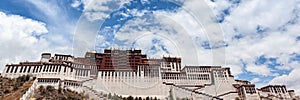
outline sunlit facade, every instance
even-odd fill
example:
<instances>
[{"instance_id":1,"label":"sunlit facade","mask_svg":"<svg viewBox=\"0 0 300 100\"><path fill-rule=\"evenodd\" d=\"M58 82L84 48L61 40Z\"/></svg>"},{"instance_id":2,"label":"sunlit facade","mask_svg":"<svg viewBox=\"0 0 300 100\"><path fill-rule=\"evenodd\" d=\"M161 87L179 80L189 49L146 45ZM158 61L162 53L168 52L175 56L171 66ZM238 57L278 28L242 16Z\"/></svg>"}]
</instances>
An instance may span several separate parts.
<instances>
[{"instance_id":1,"label":"sunlit facade","mask_svg":"<svg viewBox=\"0 0 300 100\"><path fill-rule=\"evenodd\" d=\"M52 85L56 87L60 87L72 89L78 91L93 91L95 92L88 92L96 98L95 91L100 93L110 93L125 96L134 96L145 97L149 96L153 97L157 97L161 99L166 99L171 95L175 98L204 99L219 99L230 100L234 99L253 100L286 100L299 99L299 97L295 95L294 90L287 90L285 85L271 85L260 88L256 88L255 85L245 80L235 80L228 67L214 66L182 66L181 62L181 58L175 57L163 57L160 59L153 59L147 58L146 54L142 54L141 50L121 50L115 49L113 50L107 49L102 53L98 53L94 51L86 53L84 57L75 57L68 55L56 54L53 56L49 53L43 53L40 61L36 62L21 62L18 64L8 64L6 65L2 74L3 77L14 78L24 75L31 75L37 77L36 80L37 86L44 85Z\"/></svg>"}]
</instances>

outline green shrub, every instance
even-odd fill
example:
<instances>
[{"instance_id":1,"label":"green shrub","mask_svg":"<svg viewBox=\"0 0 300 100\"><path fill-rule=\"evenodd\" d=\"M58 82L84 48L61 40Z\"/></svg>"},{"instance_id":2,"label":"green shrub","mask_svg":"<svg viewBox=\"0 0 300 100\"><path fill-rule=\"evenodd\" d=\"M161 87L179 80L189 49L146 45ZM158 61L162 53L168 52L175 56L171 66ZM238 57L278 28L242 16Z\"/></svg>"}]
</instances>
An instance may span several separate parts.
<instances>
[{"instance_id":1,"label":"green shrub","mask_svg":"<svg viewBox=\"0 0 300 100\"><path fill-rule=\"evenodd\" d=\"M29 81L30 77L31 76L27 75L26 74L24 82L27 81Z\"/></svg>"},{"instance_id":2,"label":"green shrub","mask_svg":"<svg viewBox=\"0 0 300 100\"><path fill-rule=\"evenodd\" d=\"M58 93L62 93L62 88L60 86L58 89Z\"/></svg>"},{"instance_id":3,"label":"green shrub","mask_svg":"<svg viewBox=\"0 0 300 100\"><path fill-rule=\"evenodd\" d=\"M127 100L131 100L135 99L131 96L127 97Z\"/></svg>"},{"instance_id":4,"label":"green shrub","mask_svg":"<svg viewBox=\"0 0 300 100\"><path fill-rule=\"evenodd\" d=\"M14 92L16 90L18 90L18 87L20 86L16 85L14 86L13 87Z\"/></svg>"},{"instance_id":5,"label":"green shrub","mask_svg":"<svg viewBox=\"0 0 300 100\"><path fill-rule=\"evenodd\" d=\"M108 99L111 99L112 97L111 93L108 94Z\"/></svg>"},{"instance_id":6,"label":"green shrub","mask_svg":"<svg viewBox=\"0 0 300 100\"><path fill-rule=\"evenodd\" d=\"M5 89L3 93L6 94L10 93L10 90L6 89L6 91Z\"/></svg>"},{"instance_id":7,"label":"green shrub","mask_svg":"<svg viewBox=\"0 0 300 100\"><path fill-rule=\"evenodd\" d=\"M42 85L37 89L39 90L41 95L47 94L46 93L46 91L43 85Z\"/></svg>"}]
</instances>

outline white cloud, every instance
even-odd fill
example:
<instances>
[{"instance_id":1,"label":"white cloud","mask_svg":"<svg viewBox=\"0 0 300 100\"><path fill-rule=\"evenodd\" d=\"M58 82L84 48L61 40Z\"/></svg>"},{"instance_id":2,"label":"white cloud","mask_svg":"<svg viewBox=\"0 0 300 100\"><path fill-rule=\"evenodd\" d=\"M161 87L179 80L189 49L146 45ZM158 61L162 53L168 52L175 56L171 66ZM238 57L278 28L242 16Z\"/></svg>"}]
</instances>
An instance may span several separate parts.
<instances>
[{"instance_id":1,"label":"white cloud","mask_svg":"<svg viewBox=\"0 0 300 100\"><path fill-rule=\"evenodd\" d=\"M256 83L260 81L260 78L253 78L251 81L251 83Z\"/></svg>"},{"instance_id":2,"label":"white cloud","mask_svg":"<svg viewBox=\"0 0 300 100\"><path fill-rule=\"evenodd\" d=\"M135 42L140 42L135 46L140 48L144 51L151 57L153 56L157 57L160 53L160 57L167 54L171 56L179 56L183 58L183 63L187 65L212 65L212 55L210 50L205 50L195 42L202 43L198 41L207 41L206 35L202 32L202 27L198 25L188 13L183 10L180 10L176 13L161 11L155 11L153 17L146 17L144 16L140 18L139 17L133 20L126 23L116 35L116 38L122 40L131 40L126 42L128 47L130 47L130 43ZM158 45L165 47L169 52L168 54L163 50L160 49L152 53L151 47L154 46L159 49ZM151 42L154 38L160 41L159 44L154 44ZM191 20L183 20L184 17L186 19L191 18ZM142 12L134 12L139 14ZM189 54L193 51L193 55Z\"/></svg>"},{"instance_id":3,"label":"white cloud","mask_svg":"<svg viewBox=\"0 0 300 100\"><path fill-rule=\"evenodd\" d=\"M83 13L84 16L90 21L102 20L108 17L110 13L118 8L125 3L130 2L127 0L116 1L104 0L83 0L82 5L83 3L84 8ZM112 4L117 5L117 7L110 5ZM108 2L113 2L110 4L108 4Z\"/></svg>"},{"instance_id":4,"label":"white cloud","mask_svg":"<svg viewBox=\"0 0 300 100\"><path fill-rule=\"evenodd\" d=\"M44 14L48 16L45 17L52 18L56 18L54 17L60 15L60 13L58 11L60 10L59 7L52 2L51 1L49 2L39 1L25 0L28 2L32 4L36 7L42 12L44 12Z\"/></svg>"},{"instance_id":5,"label":"white cloud","mask_svg":"<svg viewBox=\"0 0 300 100\"><path fill-rule=\"evenodd\" d=\"M51 34L47 34L46 38L53 42L56 42L56 44L63 45L65 45L70 44L72 37L73 34L75 29L75 25L77 21L78 20L74 21L74 16L72 15L68 15L71 14L67 11L70 11L61 6L59 1L37 1L27 0L25 1L33 5L37 8L36 10L40 12L34 13L31 14L37 14L34 16L39 16L39 19L42 19L46 24L47 22L47 26L46 26Z\"/></svg>"},{"instance_id":6,"label":"white cloud","mask_svg":"<svg viewBox=\"0 0 300 100\"><path fill-rule=\"evenodd\" d=\"M271 73L271 69L264 65L248 65L246 68L246 70L255 74L266 76L270 75Z\"/></svg>"},{"instance_id":7,"label":"white cloud","mask_svg":"<svg viewBox=\"0 0 300 100\"><path fill-rule=\"evenodd\" d=\"M42 52L59 53L70 54L71 48L67 45L63 45L59 44L60 43L64 44L66 40L65 38L62 38L63 35L54 34L53 32L49 32L49 29L45 26L48 26L43 22L38 21L23 17L24 16L8 14L1 12L0 13L0 45L1 49L0 56L1 54L0 63L0 69L1 73L6 64L17 63L27 61L39 61L40 55ZM70 44L69 40L67 43ZM56 39L51 39L51 38L55 38Z\"/></svg>"},{"instance_id":8,"label":"white cloud","mask_svg":"<svg viewBox=\"0 0 300 100\"><path fill-rule=\"evenodd\" d=\"M74 8L77 8L78 7L82 4L80 0L74 0L72 4L70 5Z\"/></svg>"},{"instance_id":9,"label":"white cloud","mask_svg":"<svg viewBox=\"0 0 300 100\"><path fill-rule=\"evenodd\" d=\"M137 18L128 22L127 23L127 24L122 27L119 32L115 34L116 36L115 38L119 40L126 41L124 46L128 48L132 45L137 48L142 49L145 53L149 55L149 57L154 57L158 58L163 56L161 55L165 55L169 54L173 56L180 56L179 52L178 51L178 44L174 43L175 39L169 39L172 38L170 31L175 31L172 28L161 25L155 17L146 17L141 15L141 18ZM162 47L164 47L169 53L165 52ZM151 50L152 47L155 47L155 50ZM139 13L141 12L137 12L135 13Z\"/></svg>"},{"instance_id":10,"label":"white cloud","mask_svg":"<svg viewBox=\"0 0 300 100\"><path fill-rule=\"evenodd\" d=\"M286 85L287 87L287 89L293 89L297 91L295 91L297 94L298 96L300 93L299 88L300 90L300 79L299 75L300 71L300 68L297 68L293 70L287 75L286 74L275 78L268 83L271 84L279 84Z\"/></svg>"},{"instance_id":11,"label":"white cloud","mask_svg":"<svg viewBox=\"0 0 300 100\"><path fill-rule=\"evenodd\" d=\"M241 1L238 7L235 5L223 0L216 0L216 2L211 2L207 0L206 2L210 5L215 13L222 13L221 11L225 9L230 8L230 15L225 16L225 22L220 24L224 28L226 42L230 45L226 49L226 61L229 66L235 66L240 63L242 63L241 60L254 66L254 62L256 58L262 55L269 57L278 58L278 61L286 66L289 66L288 59L290 58L290 54L298 52L296 47L300 45L292 38L295 38L297 31L293 29L299 25L286 25L288 21L294 18L295 14L293 10L298 9L299 2L295 1L284 2L279 0L270 2L271 1L262 1L258 0L246 1ZM260 25L268 30L264 33L258 34L256 29L258 25ZM287 31L281 33L278 29L285 25L288 27L294 27L292 28L287 28ZM240 39L233 39L234 36L240 34L244 37ZM241 64L237 66L242 67ZM266 69L268 67L261 67ZM249 69L254 69L250 67Z\"/></svg>"},{"instance_id":12,"label":"white cloud","mask_svg":"<svg viewBox=\"0 0 300 100\"><path fill-rule=\"evenodd\" d=\"M292 79L293 77L295 82L290 82L291 83L299 83L300 78L298 80L294 74L299 70L295 70L295 66L299 66L299 64L295 62L291 62L290 59L292 56L291 54L295 53L300 54L299 49L300 43L296 41L296 36L299 36L299 32L300 31L296 30L300 28L299 19L296 19L294 24L289 24L288 22L296 18L295 16L299 16L299 1L295 0L288 1L288 2L279 0L271 1L252 0L250 1L241 1L238 7L232 6L223 0L216 0L216 2L211 2L207 0L209 4L218 15L221 11L229 7L230 9L230 15L226 15L224 22L220 24L224 28L226 42L230 45L226 49L226 61L228 66L237 66L240 68L258 75L267 76L273 76L277 77L273 80L279 80L283 81L283 77ZM263 55L267 58L277 58L277 63L283 64L282 66L278 66L274 69L269 67L270 62L266 62L265 64L261 65L255 65L255 61L258 57ZM284 75L280 76L281 70L293 70L288 76ZM262 33L257 33L257 29L258 25L259 25L267 30ZM293 87L293 89L299 89L299 85L293 84L289 84L287 83L287 87ZM240 39L232 38L237 35L241 35L243 37ZM245 68L243 68L242 62L247 64ZM280 28L286 30L281 32ZM243 73L242 71L237 73Z\"/></svg>"},{"instance_id":13,"label":"white cloud","mask_svg":"<svg viewBox=\"0 0 300 100\"><path fill-rule=\"evenodd\" d=\"M37 61L42 51L47 51L46 48L48 48L49 44L45 39L43 36L49 32L45 26L45 23L40 22L26 18L22 17L18 15L8 15L2 12L0 12L0 45L1 49L0 56L1 54L0 63L0 71L3 70L3 69L6 64L12 63L16 63L22 61L28 60L33 61Z\"/></svg>"}]
</instances>

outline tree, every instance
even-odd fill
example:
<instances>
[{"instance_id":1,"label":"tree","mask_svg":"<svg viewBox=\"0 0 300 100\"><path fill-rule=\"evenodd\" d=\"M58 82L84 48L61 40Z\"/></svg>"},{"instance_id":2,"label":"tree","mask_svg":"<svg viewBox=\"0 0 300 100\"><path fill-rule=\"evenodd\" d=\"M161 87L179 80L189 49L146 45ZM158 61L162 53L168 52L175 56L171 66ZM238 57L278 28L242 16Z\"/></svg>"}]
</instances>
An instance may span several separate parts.
<instances>
[{"instance_id":1,"label":"tree","mask_svg":"<svg viewBox=\"0 0 300 100\"><path fill-rule=\"evenodd\" d=\"M58 89L58 93L62 93L62 88L60 86Z\"/></svg>"},{"instance_id":2,"label":"tree","mask_svg":"<svg viewBox=\"0 0 300 100\"><path fill-rule=\"evenodd\" d=\"M127 100L131 100L135 99L131 96L127 97Z\"/></svg>"},{"instance_id":3,"label":"tree","mask_svg":"<svg viewBox=\"0 0 300 100\"><path fill-rule=\"evenodd\" d=\"M47 91L51 92L55 90L56 89L52 86L48 85L46 88Z\"/></svg>"},{"instance_id":4,"label":"tree","mask_svg":"<svg viewBox=\"0 0 300 100\"><path fill-rule=\"evenodd\" d=\"M23 82L28 81L29 81L30 77L31 76L27 75L25 77L25 81Z\"/></svg>"},{"instance_id":5,"label":"tree","mask_svg":"<svg viewBox=\"0 0 300 100\"><path fill-rule=\"evenodd\" d=\"M35 77L31 78L34 80L37 78Z\"/></svg>"},{"instance_id":6,"label":"tree","mask_svg":"<svg viewBox=\"0 0 300 100\"><path fill-rule=\"evenodd\" d=\"M112 97L111 93L108 94L108 99L111 99Z\"/></svg>"},{"instance_id":7,"label":"tree","mask_svg":"<svg viewBox=\"0 0 300 100\"><path fill-rule=\"evenodd\" d=\"M6 89L5 89L3 93L6 94L10 93L10 90Z\"/></svg>"},{"instance_id":8,"label":"tree","mask_svg":"<svg viewBox=\"0 0 300 100\"><path fill-rule=\"evenodd\" d=\"M45 89L43 85L42 85L37 89L40 91L41 95L47 94L46 93Z\"/></svg>"},{"instance_id":9,"label":"tree","mask_svg":"<svg viewBox=\"0 0 300 100\"><path fill-rule=\"evenodd\" d=\"M44 90L44 86L42 85L37 89L40 91Z\"/></svg>"},{"instance_id":10,"label":"tree","mask_svg":"<svg viewBox=\"0 0 300 100\"><path fill-rule=\"evenodd\" d=\"M14 90L18 90L19 84L17 84L13 86L13 90L16 91Z\"/></svg>"},{"instance_id":11,"label":"tree","mask_svg":"<svg viewBox=\"0 0 300 100\"><path fill-rule=\"evenodd\" d=\"M169 92L169 96L170 100L174 100L172 92L172 89L170 89Z\"/></svg>"}]
</instances>

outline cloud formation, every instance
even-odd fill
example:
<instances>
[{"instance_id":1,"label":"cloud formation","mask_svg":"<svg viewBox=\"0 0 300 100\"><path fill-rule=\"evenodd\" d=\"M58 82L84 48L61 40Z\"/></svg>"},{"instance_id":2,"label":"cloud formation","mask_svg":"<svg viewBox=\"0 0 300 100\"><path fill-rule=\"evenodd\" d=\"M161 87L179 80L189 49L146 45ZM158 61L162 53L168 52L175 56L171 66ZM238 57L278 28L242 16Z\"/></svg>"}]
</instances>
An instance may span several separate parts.
<instances>
[{"instance_id":1,"label":"cloud formation","mask_svg":"<svg viewBox=\"0 0 300 100\"><path fill-rule=\"evenodd\" d=\"M45 23L26 18L23 17L18 15L8 15L2 12L0 12L0 45L1 49L0 56L1 54L0 62L1 68L0 70L2 71L4 67L4 65L12 63L16 63L22 61L37 61L39 57L40 52L48 51L49 42L44 37L48 32L47 28L45 27Z\"/></svg>"},{"instance_id":2,"label":"cloud formation","mask_svg":"<svg viewBox=\"0 0 300 100\"><path fill-rule=\"evenodd\" d=\"M293 79L294 83L299 81L293 74L299 72L299 62L291 59L296 55L300 53L298 49L300 45L296 38L299 34L296 29L299 28L299 1L293 0L286 2L278 0L272 1L265 1L255 0L247 1L233 0L240 2L235 2L219 0L215 0L214 2L206 0L217 14L223 17L222 21L220 23L224 30L225 34L226 43L228 43L228 47L226 47L226 58L228 66L239 66L242 70L237 75L237 76L246 78L249 77L249 73L253 74L257 77L262 78L262 80L267 80L264 84L283 84L279 82L285 81L290 82L289 79ZM300 90L297 90L300 85L296 84L287 84L287 88L296 89L297 94L300 94ZM252 80L256 82L257 78ZM260 59L260 57L264 57L264 59ZM259 61L260 63L256 63Z\"/></svg>"},{"instance_id":3,"label":"cloud formation","mask_svg":"<svg viewBox=\"0 0 300 100\"><path fill-rule=\"evenodd\" d=\"M111 19L117 23L123 22L123 24L113 25L107 27L103 27L102 34L91 38L99 40L96 45L100 48L109 48L113 46L118 47L129 48L134 44L133 46L142 48L151 55L165 54L180 56L180 50L176 49L176 45L168 40L157 35L163 33L168 36L167 34L180 34L188 37L192 43L173 37L172 41L176 41L180 44L186 43L189 44L179 48L196 48L198 63L201 65L213 65L212 50L220 50L225 48L225 53L226 67L230 67L233 74L238 78L252 80L252 82L262 85L273 84L287 84L288 89L299 89L300 85L294 83L299 83L300 79L297 78L296 73L300 73L300 53L299 49L300 45L300 39L299 30L300 26L299 19L299 7L300 2L297 0L284 1L280 0L269 1L253 0L249 1L239 0L204 0L210 8L211 6L211 10L216 16L215 23L220 25L224 33L224 41L217 41L218 45L212 44L208 36L210 34L205 32L205 28L195 21L194 16L183 9L196 7L192 0L186 0L182 8L174 11L157 11L151 12L152 16L147 18L143 15L150 13L146 10L132 9L125 8L124 12L116 12L115 15L123 16L118 19ZM61 7L58 2L47 2L39 1L35 2L27 1L35 6L37 10L41 12L48 21L39 21L13 14L0 13L0 46L4 49L0 54L4 56L0 60L1 65L17 62L24 60L34 60L38 59L41 52L71 52L72 36L76 21L69 20L73 15L68 15L64 9L70 9ZM122 2L99 0L74 0L68 5L82 12L82 16L92 22L114 17L111 13L128 2L127 0ZM125 23L124 21L132 15L138 16ZM148 33L144 37L138 38L140 33ZM113 38L117 40L112 42L109 40ZM176 2L182 2L185 0L176 0ZM207 14L203 11L198 14ZM295 91L300 95L300 90ZM88 32L88 29L80 32ZM142 3L148 3L143 0ZM119 31L110 31L115 29ZM136 41L128 41L137 39ZM115 43L119 45L112 45Z\"/></svg>"}]
</instances>

